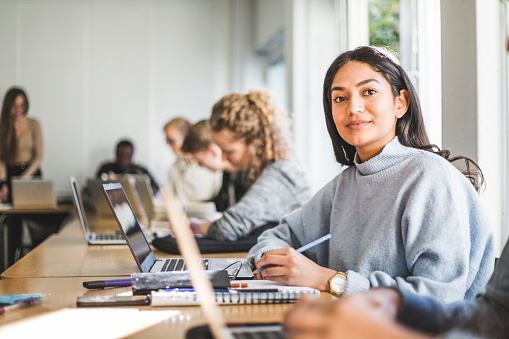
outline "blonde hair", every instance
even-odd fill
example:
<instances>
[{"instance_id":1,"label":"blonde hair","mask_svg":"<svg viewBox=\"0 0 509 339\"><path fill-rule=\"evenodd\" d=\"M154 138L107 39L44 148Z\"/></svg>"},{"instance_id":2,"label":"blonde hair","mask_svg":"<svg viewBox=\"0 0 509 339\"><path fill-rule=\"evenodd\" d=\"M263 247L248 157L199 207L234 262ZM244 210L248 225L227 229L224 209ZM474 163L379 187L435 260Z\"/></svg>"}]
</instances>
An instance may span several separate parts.
<instances>
[{"instance_id":1,"label":"blonde hair","mask_svg":"<svg viewBox=\"0 0 509 339\"><path fill-rule=\"evenodd\" d=\"M163 131L167 131L165 130L170 126L175 128L185 137L186 137L191 127L191 123L184 118L180 117L176 117L165 124Z\"/></svg>"},{"instance_id":2,"label":"blonde hair","mask_svg":"<svg viewBox=\"0 0 509 339\"><path fill-rule=\"evenodd\" d=\"M210 144L212 144L211 130L210 125L208 120L202 120L191 126L181 148L181 152L194 154L200 151L207 150Z\"/></svg>"},{"instance_id":3,"label":"blonde hair","mask_svg":"<svg viewBox=\"0 0 509 339\"><path fill-rule=\"evenodd\" d=\"M212 131L218 132L226 128L234 134L235 140L242 140L246 145L253 144L254 150L249 165L244 173L246 182L249 186L257 179L265 167L270 164L289 157L291 152L288 140L289 135L288 115L275 101L267 90L252 90L247 94L233 93L225 96L213 106L210 124Z\"/></svg>"}]
</instances>

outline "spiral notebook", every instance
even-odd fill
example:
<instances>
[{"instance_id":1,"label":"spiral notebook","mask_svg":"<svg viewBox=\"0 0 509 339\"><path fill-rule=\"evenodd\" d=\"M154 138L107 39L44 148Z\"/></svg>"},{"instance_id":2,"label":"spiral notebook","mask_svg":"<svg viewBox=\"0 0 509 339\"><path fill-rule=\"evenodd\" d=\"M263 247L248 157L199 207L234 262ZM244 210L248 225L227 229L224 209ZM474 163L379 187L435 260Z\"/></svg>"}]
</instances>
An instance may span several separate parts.
<instances>
[{"instance_id":1,"label":"spiral notebook","mask_svg":"<svg viewBox=\"0 0 509 339\"><path fill-rule=\"evenodd\" d=\"M220 305L240 304L269 304L292 303L297 301L303 294L316 298L320 298L320 291L309 287L291 286L283 285L275 282L265 281L250 281L240 288L232 288L228 291L220 291L214 292L215 302ZM151 296L151 306L187 306L200 305L196 292L172 290L170 291L161 290L159 291L152 291Z\"/></svg>"}]
</instances>

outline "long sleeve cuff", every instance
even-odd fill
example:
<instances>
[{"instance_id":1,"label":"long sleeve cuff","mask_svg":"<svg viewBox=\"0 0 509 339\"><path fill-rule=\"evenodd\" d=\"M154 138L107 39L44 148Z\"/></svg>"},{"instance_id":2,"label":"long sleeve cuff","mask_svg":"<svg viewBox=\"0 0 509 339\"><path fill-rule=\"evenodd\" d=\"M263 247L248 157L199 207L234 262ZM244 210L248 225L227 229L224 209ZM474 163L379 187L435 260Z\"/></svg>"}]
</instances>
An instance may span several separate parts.
<instances>
[{"instance_id":1,"label":"long sleeve cuff","mask_svg":"<svg viewBox=\"0 0 509 339\"><path fill-rule=\"evenodd\" d=\"M440 311L440 307L436 301L429 297L421 296L409 291L398 290L401 295L401 306L397 318L398 321L413 328L432 334L436 334L439 332L440 322L438 318Z\"/></svg>"},{"instance_id":2,"label":"long sleeve cuff","mask_svg":"<svg viewBox=\"0 0 509 339\"><path fill-rule=\"evenodd\" d=\"M366 291L370 288L370 283L368 279L360 274L351 270L346 272L347 276L347 279L345 291L345 295L361 292Z\"/></svg>"}]
</instances>

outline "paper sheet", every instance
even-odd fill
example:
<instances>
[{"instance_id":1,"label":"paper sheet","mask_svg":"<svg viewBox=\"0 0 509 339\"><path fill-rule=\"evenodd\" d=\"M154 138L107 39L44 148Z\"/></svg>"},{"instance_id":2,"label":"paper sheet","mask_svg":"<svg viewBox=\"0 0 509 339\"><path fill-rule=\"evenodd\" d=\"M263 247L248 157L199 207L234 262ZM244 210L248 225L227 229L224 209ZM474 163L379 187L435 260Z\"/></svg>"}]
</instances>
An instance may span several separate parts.
<instances>
[{"instance_id":1,"label":"paper sheet","mask_svg":"<svg viewBox=\"0 0 509 339\"><path fill-rule=\"evenodd\" d=\"M5 325L0 327L0 338L4 339L9 338L34 338L38 337L65 338L84 338L88 339L92 338L96 339L105 338L118 338L127 336L152 326L164 320L178 315L180 311L142 311L138 309L124 308L78 308L74 309L68 308L37 316Z\"/></svg>"}]
</instances>

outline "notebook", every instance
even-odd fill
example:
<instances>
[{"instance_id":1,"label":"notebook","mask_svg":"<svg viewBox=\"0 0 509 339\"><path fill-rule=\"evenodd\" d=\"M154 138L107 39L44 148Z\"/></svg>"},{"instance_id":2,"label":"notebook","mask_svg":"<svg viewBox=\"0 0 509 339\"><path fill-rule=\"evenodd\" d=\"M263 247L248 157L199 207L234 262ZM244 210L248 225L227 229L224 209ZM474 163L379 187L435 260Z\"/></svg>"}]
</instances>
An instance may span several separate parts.
<instances>
[{"instance_id":1,"label":"notebook","mask_svg":"<svg viewBox=\"0 0 509 339\"><path fill-rule=\"evenodd\" d=\"M126 244L124 237L120 231L114 232L90 232L90 225L87 218L79 186L75 177L71 175L70 180L76 206L85 237L89 245L115 245L117 244L122 245Z\"/></svg>"},{"instance_id":2,"label":"notebook","mask_svg":"<svg viewBox=\"0 0 509 339\"><path fill-rule=\"evenodd\" d=\"M217 304L222 305L237 304L269 304L292 303L297 302L299 298L303 295L320 298L320 291L309 287L293 286L288 286L277 282L264 280L254 280L246 283L246 287L236 288L230 288L229 291L218 291L214 292L214 298ZM178 290L168 291L160 290L151 292L152 306L183 306L200 305L196 292L188 291L183 292Z\"/></svg>"},{"instance_id":3,"label":"notebook","mask_svg":"<svg viewBox=\"0 0 509 339\"><path fill-rule=\"evenodd\" d=\"M27 180L23 179L12 179L12 197L13 207L17 209L37 209L41 208L45 209L49 208L50 209L57 207L55 190L54 189L54 183L48 180L36 179Z\"/></svg>"},{"instance_id":4,"label":"notebook","mask_svg":"<svg viewBox=\"0 0 509 339\"><path fill-rule=\"evenodd\" d=\"M178 266L171 263L182 259L178 258L170 258L156 259L154 254L144 234L121 184L117 183L110 184L103 184L103 191L105 196L122 233L141 272L161 272L175 270L186 270L185 261ZM253 279L253 273L246 259L242 258L204 258L203 263L206 269L211 270L220 270L227 269L231 276L235 275L237 279ZM241 262L240 268L235 264Z\"/></svg>"}]
</instances>

